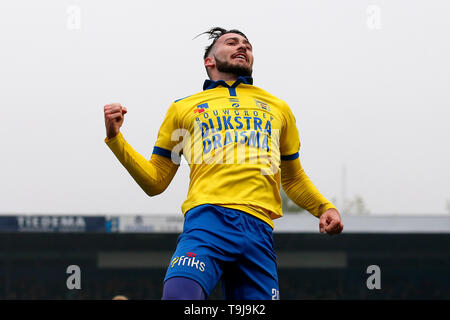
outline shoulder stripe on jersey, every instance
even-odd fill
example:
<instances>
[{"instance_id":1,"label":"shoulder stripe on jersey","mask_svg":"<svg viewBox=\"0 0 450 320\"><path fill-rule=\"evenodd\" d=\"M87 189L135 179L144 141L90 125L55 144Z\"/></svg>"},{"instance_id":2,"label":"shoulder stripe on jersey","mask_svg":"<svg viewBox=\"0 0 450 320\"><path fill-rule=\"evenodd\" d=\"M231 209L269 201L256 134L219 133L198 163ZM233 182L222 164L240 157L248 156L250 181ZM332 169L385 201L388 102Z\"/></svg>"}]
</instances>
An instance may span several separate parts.
<instances>
[{"instance_id":1,"label":"shoulder stripe on jersey","mask_svg":"<svg viewBox=\"0 0 450 320\"><path fill-rule=\"evenodd\" d=\"M294 160L298 158L299 157L299 153L297 151L297 153L290 155L281 155L281 160Z\"/></svg>"}]
</instances>

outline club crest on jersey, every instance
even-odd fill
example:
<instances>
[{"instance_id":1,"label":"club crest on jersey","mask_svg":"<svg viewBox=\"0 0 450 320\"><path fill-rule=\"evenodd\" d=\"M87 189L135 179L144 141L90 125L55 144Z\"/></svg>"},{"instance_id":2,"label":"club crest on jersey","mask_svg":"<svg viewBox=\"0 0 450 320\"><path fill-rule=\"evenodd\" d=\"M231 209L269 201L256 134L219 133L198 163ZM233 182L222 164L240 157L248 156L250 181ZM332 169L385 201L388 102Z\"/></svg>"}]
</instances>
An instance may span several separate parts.
<instances>
[{"instance_id":1,"label":"club crest on jersey","mask_svg":"<svg viewBox=\"0 0 450 320\"><path fill-rule=\"evenodd\" d=\"M255 100L256 106L264 110L269 111L270 111L270 108L268 104L263 102L256 99Z\"/></svg>"},{"instance_id":2,"label":"club crest on jersey","mask_svg":"<svg viewBox=\"0 0 450 320\"><path fill-rule=\"evenodd\" d=\"M194 113L199 113L199 114L205 111L205 109L209 108L208 103L202 103L204 104L199 104L201 105L196 106L196 109L194 109Z\"/></svg>"},{"instance_id":3,"label":"club crest on jersey","mask_svg":"<svg viewBox=\"0 0 450 320\"><path fill-rule=\"evenodd\" d=\"M229 100L232 105L232 107L236 107L235 108L239 107L239 99L235 98L229 98Z\"/></svg>"}]
</instances>

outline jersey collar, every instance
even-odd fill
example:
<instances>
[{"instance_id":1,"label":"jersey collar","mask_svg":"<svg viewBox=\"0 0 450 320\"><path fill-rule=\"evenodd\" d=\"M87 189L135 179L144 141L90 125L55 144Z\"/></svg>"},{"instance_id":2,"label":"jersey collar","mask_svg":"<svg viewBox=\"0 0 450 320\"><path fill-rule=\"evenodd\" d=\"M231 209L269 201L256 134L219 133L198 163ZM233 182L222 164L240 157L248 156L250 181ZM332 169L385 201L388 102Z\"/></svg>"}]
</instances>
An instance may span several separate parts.
<instances>
[{"instance_id":1,"label":"jersey collar","mask_svg":"<svg viewBox=\"0 0 450 320\"><path fill-rule=\"evenodd\" d=\"M209 79L205 80L203 86L203 90L205 90L212 89L220 85L223 85L224 87L231 88L235 88L241 83L252 85L253 83L253 78L250 76L239 76L237 79L231 86L228 84L223 80L214 81Z\"/></svg>"}]
</instances>

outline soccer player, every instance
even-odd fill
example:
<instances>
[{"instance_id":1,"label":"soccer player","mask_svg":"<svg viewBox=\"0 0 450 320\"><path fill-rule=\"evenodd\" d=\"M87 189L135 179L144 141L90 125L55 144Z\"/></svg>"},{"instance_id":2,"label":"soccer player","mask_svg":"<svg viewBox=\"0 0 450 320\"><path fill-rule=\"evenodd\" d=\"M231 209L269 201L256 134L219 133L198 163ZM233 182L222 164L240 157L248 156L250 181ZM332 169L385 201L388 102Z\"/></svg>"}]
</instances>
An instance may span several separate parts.
<instances>
[{"instance_id":1,"label":"soccer player","mask_svg":"<svg viewBox=\"0 0 450 320\"><path fill-rule=\"evenodd\" d=\"M119 103L108 104L104 108L106 135L105 142L141 188L150 196L156 196L165 190L176 173L183 154L190 167L190 180L187 198L182 205L182 211L185 216L183 231L178 238L176 249L169 263L164 282L162 299L206 299L220 279L227 299L239 300L244 299L260 300L279 299L279 292L276 257L273 246L273 220L282 216L280 185L295 203L320 219L319 231L331 235L342 232L343 226L339 212L333 204L320 194L302 169L299 159L300 141L295 119L287 103L253 84L252 69L254 59L252 46L245 34L238 30L227 30L217 27L205 32L213 41L205 50L204 63L209 79L204 81L203 90L190 96L175 100L170 105L159 131L150 161L138 153L127 143L120 130L128 109Z\"/></svg>"}]
</instances>

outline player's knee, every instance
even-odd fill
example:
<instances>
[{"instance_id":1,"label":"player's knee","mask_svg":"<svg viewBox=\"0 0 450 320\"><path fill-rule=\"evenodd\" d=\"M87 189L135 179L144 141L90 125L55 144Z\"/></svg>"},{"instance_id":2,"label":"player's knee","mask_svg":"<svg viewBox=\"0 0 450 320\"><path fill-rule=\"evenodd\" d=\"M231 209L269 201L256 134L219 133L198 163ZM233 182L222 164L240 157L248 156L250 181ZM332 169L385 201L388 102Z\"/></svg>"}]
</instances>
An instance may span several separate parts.
<instances>
[{"instance_id":1,"label":"player's knee","mask_svg":"<svg viewBox=\"0 0 450 320\"><path fill-rule=\"evenodd\" d=\"M205 300L206 296L201 286L194 280L182 277L174 277L167 280L164 285L163 292L162 300Z\"/></svg>"}]
</instances>

